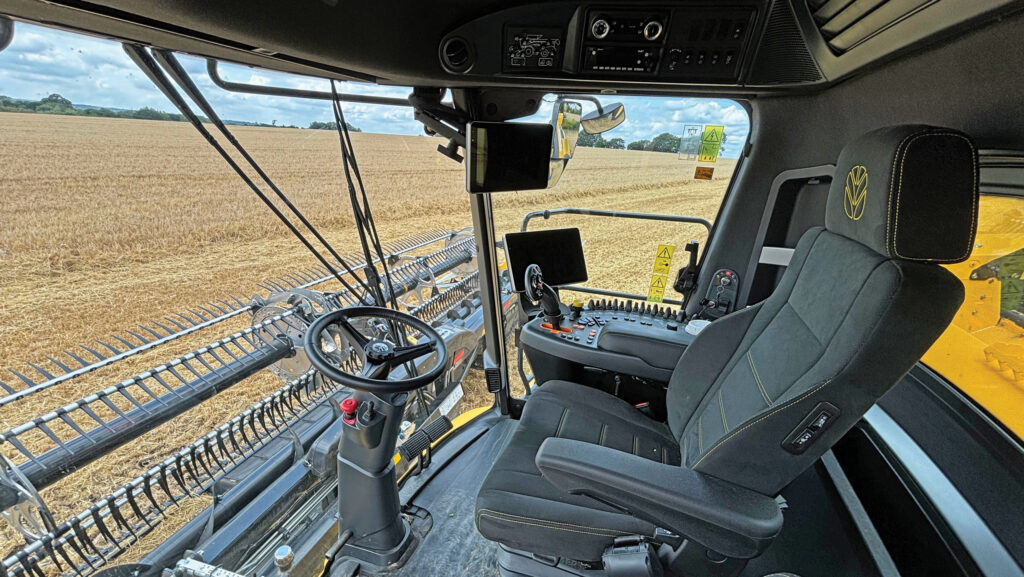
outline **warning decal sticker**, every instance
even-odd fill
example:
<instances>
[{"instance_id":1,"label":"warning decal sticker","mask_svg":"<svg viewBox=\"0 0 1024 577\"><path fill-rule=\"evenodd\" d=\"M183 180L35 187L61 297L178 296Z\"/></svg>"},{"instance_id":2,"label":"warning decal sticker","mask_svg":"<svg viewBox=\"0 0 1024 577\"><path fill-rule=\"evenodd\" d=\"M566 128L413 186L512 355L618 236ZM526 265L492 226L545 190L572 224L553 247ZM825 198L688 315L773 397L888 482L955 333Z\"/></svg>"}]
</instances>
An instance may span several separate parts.
<instances>
[{"instance_id":1,"label":"warning decal sticker","mask_svg":"<svg viewBox=\"0 0 1024 577\"><path fill-rule=\"evenodd\" d=\"M663 275L659 275L652 275L648 293L647 301L658 302L662 302L666 285L667 287L667 276Z\"/></svg>"},{"instance_id":2,"label":"warning decal sticker","mask_svg":"<svg viewBox=\"0 0 1024 577\"><path fill-rule=\"evenodd\" d=\"M712 163L716 162L719 154L724 136L724 126L720 125L705 125L703 133L701 136L700 151L698 157L698 162L708 162Z\"/></svg>"},{"instance_id":3,"label":"warning decal sticker","mask_svg":"<svg viewBox=\"0 0 1024 577\"><path fill-rule=\"evenodd\" d=\"M652 272L659 275L668 275L670 270L675 247L674 245L659 245L655 257Z\"/></svg>"}]
</instances>

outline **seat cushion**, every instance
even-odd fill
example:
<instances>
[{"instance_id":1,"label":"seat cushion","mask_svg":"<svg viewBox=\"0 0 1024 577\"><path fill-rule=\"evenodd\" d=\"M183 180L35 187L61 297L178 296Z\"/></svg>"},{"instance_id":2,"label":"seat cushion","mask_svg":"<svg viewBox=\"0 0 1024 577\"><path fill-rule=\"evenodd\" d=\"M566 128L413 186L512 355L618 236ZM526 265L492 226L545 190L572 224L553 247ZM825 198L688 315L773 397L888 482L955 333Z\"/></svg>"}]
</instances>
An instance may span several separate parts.
<instances>
[{"instance_id":1,"label":"seat cushion","mask_svg":"<svg viewBox=\"0 0 1024 577\"><path fill-rule=\"evenodd\" d=\"M512 547L539 554L589 561L599 560L604 550L616 537L630 535L652 535L655 527L651 524L622 513L591 498L564 493L544 480L535 464L535 457L543 441L550 437L568 438L606 446L672 465L680 465L680 449L668 427L649 418L625 401L595 389L564 381L550 381L537 388L527 402L517 430L485 480L477 499L476 526L485 537Z\"/></svg>"}]
</instances>

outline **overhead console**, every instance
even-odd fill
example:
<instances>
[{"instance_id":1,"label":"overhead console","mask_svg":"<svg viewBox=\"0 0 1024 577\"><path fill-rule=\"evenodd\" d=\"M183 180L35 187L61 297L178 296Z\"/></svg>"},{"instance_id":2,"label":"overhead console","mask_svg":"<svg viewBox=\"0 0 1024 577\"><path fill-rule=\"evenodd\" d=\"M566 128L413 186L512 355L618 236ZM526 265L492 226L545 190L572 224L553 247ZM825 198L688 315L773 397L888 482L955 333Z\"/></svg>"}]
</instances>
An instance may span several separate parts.
<instances>
[{"instance_id":1,"label":"overhead console","mask_svg":"<svg viewBox=\"0 0 1024 577\"><path fill-rule=\"evenodd\" d=\"M700 3L639 5L626 8L598 4L554 3L516 7L477 19L454 30L442 39L439 56L447 71L460 74L518 76L527 78L576 76L581 79L607 79L658 82L740 84L747 62L751 60L764 2L738 0L730 4Z\"/></svg>"}]
</instances>

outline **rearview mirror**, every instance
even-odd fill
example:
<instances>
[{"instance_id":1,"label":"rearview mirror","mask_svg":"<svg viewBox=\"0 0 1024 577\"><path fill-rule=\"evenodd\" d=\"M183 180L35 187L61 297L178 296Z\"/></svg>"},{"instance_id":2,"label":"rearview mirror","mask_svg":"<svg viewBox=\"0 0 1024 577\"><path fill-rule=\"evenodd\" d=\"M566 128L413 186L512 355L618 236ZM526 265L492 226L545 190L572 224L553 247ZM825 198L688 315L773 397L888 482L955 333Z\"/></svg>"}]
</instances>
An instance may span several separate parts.
<instances>
[{"instance_id":1,"label":"rearview mirror","mask_svg":"<svg viewBox=\"0 0 1024 577\"><path fill-rule=\"evenodd\" d=\"M582 117L581 124L583 131L589 134L598 134L606 132L618 126L624 122L626 118L624 105L621 103L615 103L610 105L602 107L599 105L598 109Z\"/></svg>"},{"instance_id":2,"label":"rearview mirror","mask_svg":"<svg viewBox=\"0 0 1024 577\"><path fill-rule=\"evenodd\" d=\"M13 39L14 31L14 22L10 19L1 15L0 16L0 52L7 48Z\"/></svg>"}]
</instances>

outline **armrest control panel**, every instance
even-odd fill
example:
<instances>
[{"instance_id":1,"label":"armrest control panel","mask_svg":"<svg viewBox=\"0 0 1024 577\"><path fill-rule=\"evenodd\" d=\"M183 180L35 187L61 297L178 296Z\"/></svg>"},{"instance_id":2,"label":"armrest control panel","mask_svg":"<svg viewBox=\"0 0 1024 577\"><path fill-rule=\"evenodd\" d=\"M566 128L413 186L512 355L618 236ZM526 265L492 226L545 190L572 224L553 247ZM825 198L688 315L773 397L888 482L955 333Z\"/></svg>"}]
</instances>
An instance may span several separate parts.
<instances>
[{"instance_id":1,"label":"armrest control panel","mask_svg":"<svg viewBox=\"0 0 1024 577\"><path fill-rule=\"evenodd\" d=\"M539 317L523 326L522 343L537 353L607 371L667 382L679 357L694 337L686 331L682 312L650 303L604 299L600 301L592 301L580 312L573 315L559 328L553 328Z\"/></svg>"}]
</instances>

